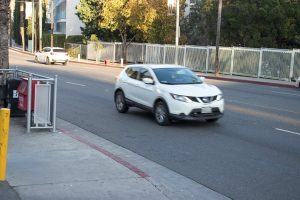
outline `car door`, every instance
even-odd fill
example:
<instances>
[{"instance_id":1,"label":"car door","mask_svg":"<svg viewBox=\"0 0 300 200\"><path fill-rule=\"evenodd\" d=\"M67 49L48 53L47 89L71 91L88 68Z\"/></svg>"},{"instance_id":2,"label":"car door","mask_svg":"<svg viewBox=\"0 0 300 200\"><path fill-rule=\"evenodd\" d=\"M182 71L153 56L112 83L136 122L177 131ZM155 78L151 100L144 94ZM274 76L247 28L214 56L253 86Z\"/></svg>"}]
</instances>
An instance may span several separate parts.
<instances>
[{"instance_id":1,"label":"car door","mask_svg":"<svg viewBox=\"0 0 300 200\"><path fill-rule=\"evenodd\" d=\"M136 95L137 101L137 102L149 108L151 108L153 105L154 100L156 99L157 95L155 91L156 88L155 83L151 84L145 84L147 83L143 82L143 78L148 78L153 80L154 81L153 77L151 73L151 69L149 69L145 67L140 67L139 74L139 81L137 85L136 89L134 92L135 97Z\"/></svg>"},{"instance_id":2,"label":"car door","mask_svg":"<svg viewBox=\"0 0 300 200\"><path fill-rule=\"evenodd\" d=\"M128 67L125 72L127 76L122 80L123 84L122 88L124 92L126 98L132 101L137 102L136 92L135 92L140 81L138 80L139 72L139 67Z\"/></svg>"}]
</instances>

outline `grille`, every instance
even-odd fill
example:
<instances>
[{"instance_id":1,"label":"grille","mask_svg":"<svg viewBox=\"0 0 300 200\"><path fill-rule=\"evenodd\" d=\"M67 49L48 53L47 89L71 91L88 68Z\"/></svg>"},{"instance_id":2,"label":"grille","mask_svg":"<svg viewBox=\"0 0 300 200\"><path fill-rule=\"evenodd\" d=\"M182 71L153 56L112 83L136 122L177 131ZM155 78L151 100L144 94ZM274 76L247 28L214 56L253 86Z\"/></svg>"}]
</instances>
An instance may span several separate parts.
<instances>
[{"instance_id":1,"label":"grille","mask_svg":"<svg viewBox=\"0 0 300 200\"><path fill-rule=\"evenodd\" d=\"M189 99L195 102L199 103L201 101L203 103L209 103L216 100L217 96L211 96L207 97L188 97Z\"/></svg>"}]
</instances>

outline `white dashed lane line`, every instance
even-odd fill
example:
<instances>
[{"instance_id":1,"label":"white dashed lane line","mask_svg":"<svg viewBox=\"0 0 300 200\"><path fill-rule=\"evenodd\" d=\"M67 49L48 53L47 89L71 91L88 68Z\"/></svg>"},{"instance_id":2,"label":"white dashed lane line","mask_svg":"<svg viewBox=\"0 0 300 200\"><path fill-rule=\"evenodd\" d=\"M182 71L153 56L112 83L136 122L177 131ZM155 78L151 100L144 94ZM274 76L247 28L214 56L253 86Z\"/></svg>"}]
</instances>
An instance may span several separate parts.
<instances>
[{"instance_id":1,"label":"white dashed lane line","mask_svg":"<svg viewBox=\"0 0 300 200\"><path fill-rule=\"evenodd\" d=\"M85 87L87 86L82 84L70 82L65 82L65 83L78 86Z\"/></svg>"},{"instance_id":2,"label":"white dashed lane line","mask_svg":"<svg viewBox=\"0 0 300 200\"><path fill-rule=\"evenodd\" d=\"M300 94L292 93L282 92L272 91L272 93L283 94L285 95L298 96L300 97Z\"/></svg>"},{"instance_id":3,"label":"white dashed lane line","mask_svg":"<svg viewBox=\"0 0 300 200\"><path fill-rule=\"evenodd\" d=\"M300 133L295 132L291 131L278 128L274 128L278 131L294 134L296 135L300 135Z\"/></svg>"}]
</instances>

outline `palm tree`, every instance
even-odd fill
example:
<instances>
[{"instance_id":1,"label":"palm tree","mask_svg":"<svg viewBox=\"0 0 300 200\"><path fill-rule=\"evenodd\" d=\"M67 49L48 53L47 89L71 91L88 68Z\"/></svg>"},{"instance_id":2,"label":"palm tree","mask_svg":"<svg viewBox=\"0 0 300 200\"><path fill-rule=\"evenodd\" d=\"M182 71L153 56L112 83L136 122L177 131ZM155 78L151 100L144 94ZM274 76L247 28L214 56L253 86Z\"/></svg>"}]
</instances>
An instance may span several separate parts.
<instances>
[{"instance_id":1,"label":"palm tree","mask_svg":"<svg viewBox=\"0 0 300 200\"><path fill-rule=\"evenodd\" d=\"M1 0L0 3L0 69L3 68L7 69L8 67L9 69L9 57L8 52L9 36L8 29L9 31L10 13L10 0Z\"/></svg>"}]
</instances>

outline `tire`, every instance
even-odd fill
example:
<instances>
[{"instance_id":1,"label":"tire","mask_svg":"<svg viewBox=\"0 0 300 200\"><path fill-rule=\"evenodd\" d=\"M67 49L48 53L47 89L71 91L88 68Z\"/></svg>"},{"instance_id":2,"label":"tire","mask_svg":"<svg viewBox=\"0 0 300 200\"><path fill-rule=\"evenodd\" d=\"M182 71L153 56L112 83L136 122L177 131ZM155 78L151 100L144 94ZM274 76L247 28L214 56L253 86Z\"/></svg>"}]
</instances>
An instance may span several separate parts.
<instances>
[{"instance_id":1,"label":"tire","mask_svg":"<svg viewBox=\"0 0 300 200\"><path fill-rule=\"evenodd\" d=\"M68 63L68 61L65 61L63 64L65 67Z\"/></svg>"},{"instance_id":2,"label":"tire","mask_svg":"<svg viewBox=\"0 0 300 200\"><path fill-rule=\"evenodd\" d=\"M219 118L215 118L213 119L206 119L206 122L210 123L214 123L218 121Z\"/></svg>"},{"instance_id":3,"label":"tire","mask_svg":"<svg viewBox=\"0 0 300 200\"><path fill-rule=\"evenodd\" d=\"M119 113L125 113L127 112L129 108L127 104L126 103L124 93L121 91L117 91L115 95L115 104L116 108Z\"/></svg>"},{"instance_id":4,"label":"tire","mask_svg":"<svg viewBox=\"0 0 300 200\"><path fill-rule=\"evenodd\" d=\"M166 104L165 103L160 101L155 104L154 112L154 116L157 123L162 126L165 126L170 124L169 112Z\"/></svg>"},{"instance_id":5,"label":"tire","mask_svg":"<svg viewBox=\"0 0 300 200\"><path fill-rule=\"evenodd\" d=\"M38 58L39 57L35 56L34 62L36 63L40 62L38 60Z\"/></svg>"},{"instance_id":6,"label":"tire","mask_svg":"<svg viewBox=\"0 0 300 200\"><path fill-rule=\"evenodd\" d=\"M51 64L48 56L46 59L46 65L50 65Z\"/></svg>"}]
</instances>

